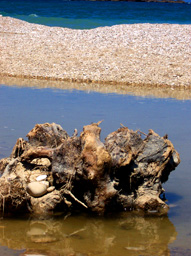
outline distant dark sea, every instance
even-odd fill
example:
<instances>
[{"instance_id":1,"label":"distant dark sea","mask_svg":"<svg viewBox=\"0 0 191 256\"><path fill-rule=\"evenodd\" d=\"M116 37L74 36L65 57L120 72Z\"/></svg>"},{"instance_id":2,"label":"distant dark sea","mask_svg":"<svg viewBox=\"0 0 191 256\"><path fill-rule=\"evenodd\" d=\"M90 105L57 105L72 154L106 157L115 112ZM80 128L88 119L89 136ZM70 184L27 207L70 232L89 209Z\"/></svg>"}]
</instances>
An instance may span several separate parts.
<instances>
[{"instance_id":1,"label":"distant dark sea","mask_svg":"<svg viewBox=\"0 0 191 256\"><path fill-rule=\"evenodd\" d=\"M4 16L10 16L33 23L36 23L51 26L57 26L81 29L88 29L103 26L110 26L118 24L149 23L191 24L191 4L163 3L132 2L113 2L107 1L103 2L95 1L82 1L54 0L0 0L0 14Z\"/></svg>"}]
</instances>

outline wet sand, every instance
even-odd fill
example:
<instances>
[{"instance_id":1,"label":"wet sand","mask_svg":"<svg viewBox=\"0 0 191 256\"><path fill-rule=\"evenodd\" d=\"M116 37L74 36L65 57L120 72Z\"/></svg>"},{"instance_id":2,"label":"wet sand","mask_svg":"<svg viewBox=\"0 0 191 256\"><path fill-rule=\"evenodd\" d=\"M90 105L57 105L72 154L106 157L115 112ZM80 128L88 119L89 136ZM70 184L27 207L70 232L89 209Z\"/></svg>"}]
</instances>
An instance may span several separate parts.
<instances>
[{"instance_id":1,"label":"wet sand","mask_svg":"<svg viewBox=\"0 0 191 256\"><path fill-rule=\"evenodd\" d=\"M143 88L160 88L182 91L184 95L186 90L191 90L191 25L165 24L141 24L119 25L108 27L101 27L89 30L77 30L65 28L53 27L27 23L27 22L8 17L0 16L0 78L1 82L9 77L46 80L54 81L58 80L78 83L95 84L99 84L98 87L113 86L117 88L125 87L129 86Z\"/></svg>"}]
</instances>

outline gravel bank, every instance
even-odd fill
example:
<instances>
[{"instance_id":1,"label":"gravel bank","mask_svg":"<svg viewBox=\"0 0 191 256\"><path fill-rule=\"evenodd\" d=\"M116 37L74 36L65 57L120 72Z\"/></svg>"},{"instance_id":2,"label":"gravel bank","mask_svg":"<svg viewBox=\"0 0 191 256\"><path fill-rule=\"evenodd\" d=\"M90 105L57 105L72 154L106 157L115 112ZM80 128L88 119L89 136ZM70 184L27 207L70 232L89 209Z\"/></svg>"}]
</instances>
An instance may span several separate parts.
<instances>
[{"instance_id":1,"label":"gravel bank","mask_svg":"<svg viewBox=\"0 0 191 256\"><path fill-rule=\"evenodd\" d=\"M187 88L191 89L191 25L163 24L141 24L119 25L108 27L104 27L88 30L75 30L66 28L50 27L40 25L32 24L19 20L8 17L0 17L0 76L6 76L60 80L93 83L98 82L104 84L115 84L148 86L182 88Z\"/></svg>"}]
</instances>

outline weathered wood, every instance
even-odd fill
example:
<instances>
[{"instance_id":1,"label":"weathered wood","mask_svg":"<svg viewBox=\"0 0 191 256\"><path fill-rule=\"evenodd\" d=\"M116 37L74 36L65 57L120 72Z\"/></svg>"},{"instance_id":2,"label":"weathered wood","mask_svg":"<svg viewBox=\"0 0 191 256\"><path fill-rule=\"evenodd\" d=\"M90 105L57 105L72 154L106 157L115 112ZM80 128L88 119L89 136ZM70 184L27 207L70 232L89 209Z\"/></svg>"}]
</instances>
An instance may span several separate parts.
<instances>
[{"instance_id":1,"label":"weathered wood","mask_svg":"<svg viewBox=\"0 0 191 256\"><path fill-rule=\"evenodd\" d=\"M38 124L27 134L28 142L21 138L18 139L9 158L0 160L0 172L2 175L0 178L0 212L17 212L23 210L34 213L45 214L59 210L66 212L72 212L77 210L95 212L98 214L115 211L140 210L147 212L155 212L163 214L168 212L168 205L159 197L163 192L162 183L167 181L169 174L180 162L179 155L174 148L172 143L167 138L167 136L161 137L151 129L147 135L139 131L133 131L124 126L107 136L104 143L100 141L100 136L101 130L99 122L84 126L82 133L77 137L77 129L71 138L60 126L55 124ZM37 177L44 174L47 176L46 183L55 189L48 189L46 194L35 198L27 192L27 187L30 182L36 181Z\"/></svg>"}]
</instances>

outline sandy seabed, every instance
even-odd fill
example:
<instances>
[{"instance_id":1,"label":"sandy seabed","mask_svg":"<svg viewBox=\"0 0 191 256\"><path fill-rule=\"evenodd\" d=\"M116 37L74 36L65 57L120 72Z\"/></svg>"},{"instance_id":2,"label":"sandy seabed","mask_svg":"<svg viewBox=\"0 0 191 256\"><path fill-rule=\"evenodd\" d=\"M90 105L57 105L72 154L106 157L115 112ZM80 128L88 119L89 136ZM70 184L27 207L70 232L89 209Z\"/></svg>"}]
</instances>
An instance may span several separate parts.
<instances>
[{"instance_id":1,"label":"sandy seabed","mask_svg":"<svg viewBox=\"0 0 191 256\"><path fill-rule=\"evenodd\" d=\"M29 78L78 82L93 83L97 83L118 86L134 86L166 88L181 89L191 89L191 25L165 24L139 24L117 25L110 27L100 27L95 29L85 30L80 30L56 27L51 27L29 23L13 18L0 16L0 74L1 80L6 77Z\"/></svg>"}]
</instances>

